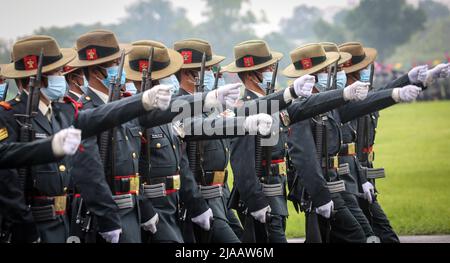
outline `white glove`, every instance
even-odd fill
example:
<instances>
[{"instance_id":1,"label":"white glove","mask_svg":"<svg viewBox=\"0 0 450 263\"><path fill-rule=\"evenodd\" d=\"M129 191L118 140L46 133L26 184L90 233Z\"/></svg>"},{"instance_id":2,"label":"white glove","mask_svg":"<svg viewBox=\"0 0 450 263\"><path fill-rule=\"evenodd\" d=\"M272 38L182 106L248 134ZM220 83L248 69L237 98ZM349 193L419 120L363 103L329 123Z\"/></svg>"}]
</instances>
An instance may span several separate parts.
<instances>
[{"instance_id":1,"label":"white glove","mask_svg":"<svg viewBox=\"0 0 450 263\"><path fill-rule=\"evenodd\" d=\"M55 156L60 157L66 155L74 155L79 147L81 140L81 130L73 128L68 128L60 131L54 134L51 144L53 152Z\"/></svg>"},{"instance_id":2,"label":"white glove","mask_svg":"<svg viewBox=\"0 0 450 263\"><path fill-rule=\"evenodd\" d=\"M116 229L118 230L108 231L110 232L99 233L102 237L103 238L109 243L117 243L119 242L120 234L122 233L122 229Z\"/></svg>"},{"instance_id":3,"label":"white glove","mask_svg":"<svg viewBox=\"0 0 450 263\"><path fill-rule=\"evenodd\" d=\"M344 100L349 101L361 101L367 98L370 83L360 82L362 81L356 81L356 82L349 86L344 88Z\"/></svg>"},{"instance_id":4,"label":"white glove","mask_svg":"<svg viewBox=\"0 0 450 263\"><path fill-rule=\"evenodd\" d=\"M200 215L191 219L192 221L193 222L200 226L200 227L206 231L209 231L210 229L210 219L213 218L213 213L211 209L209 207L209 209Z\"/></svg>"},{"instance_id":5,"label":"white glove","mask_svg":"<svg viewBox=\"0 0 450 263\"><path fill-rule=\"evenodd\" d=\"M142 102L145 109L145 110L149 111L155 109L167 110L169 108L172 94L171 93L171 86L167 85L158 85L151 88L151 89L144 92L142 98Z\"/></svg>"},{"instance_id":6,"label":"white glove","mask_svg":"<svg viewBox=\"0 0 450 263\"><path fill-rule=\"evenodd\" d=\"M230 107L235 104L235 103L239 98L240 92L242 85L241 83L237 83L233 84L229 84L222 86L217 89L217 100L218 100L220 104L225 105L228 107Z\"/></svg>"},{"instance_id":7,"label":"white glove","mask_svg":"<svg viewBox=\"0 0 450 263\"><path fill-rule=\"evenodd\" d=\"M416 86L412 85L408 85L401 88L395 88L392 93L392 98L397 102L411 102L416 99L422 90L422 89Z\"/></svg>"},{"instance_id":8,"label":"white glove","mask_svg":"<svg viewBox=\"0 0 450 263\"><path fill-rule=\"evenodd\" d=\"M408 72L408 76L410 83L416 84L420 83L424 83L427 77L428 65L421 65L415 67Z\"/></svg>"},{"instance_id":9,"label":"white glove","mask_svg":"<svg viewBox=\"0 0 450 263\"><path fill-rule=\"evenodd\" d=\"M149 231L153 234L155 234L157 232L157 228L156 225L158 224L159 220L159 215L156 213L154 217L153 217L149 220L141 225L141 226L145 231Z\"/></svg>"},{"instance_id":10,"label":"white glove","mask_svg":"<svg viewBox=\"0 0 450 263\"><path fill-rule=\"evenodd\" d=\"M316 209L316 213L327 219L331 217L331 214L334 208L334 203L335 202L331 201L330 202L317 208Z\"/></svg>"},{"instance_id":11,"label":"white glove","mask_svg":"<svg viewBox=\"0 0 450 263\"><path fill-rule=\"evenodd\" d=\"M255 219L261 223L266 223L266 219L267 213L270 213L271 211L270 205L260 210L253 212L251 212L251 214Z\"/></svg>"},{"instance_id":12,"label":"white glove","mask_svg":"<svg viewBox=\"0 0 450 263\"><path fill-rule=\"evenodd\" d=\"M373 186L370 182L367 182L362 185L362 186L364 194L364 198L370 203L372 203L372 196L375 195L374 187Z\"/></svg>"},{"instance_id":13,"label":"white glove","mask_svg":"<svg viewBox=\"0 0 450 263\"><path fill-rule=\"evenodd\" d=\"M271 116L267 114L261 113L262 114L253 115L246 118L244 122L244 129L251 135L256 135L258 131L260 135L265 136L269 134L272 126L273 120Z\"/></svg>"},{"instance_id":14,"label":"white glove","mask_svg":"<svg viewBox=\"0 0 450 263\"><path fill-rule=\"evenodd\" d=\"M312 95L312 91L315 84L315 77L311 75L306 75L296 79L294 82L294 89L297 96L302 97L308 97Z\"/></svg>"},{"instance_id":15,"label":"white glove","mask_svg":"<svg viewBox=\"0 0 450 263\"><path fill-rule=\"evenodd\" d=\"M450 74L450 64L440 64L438 65L432 69L427 71L426 74L426 79L424 83L425 86L431 85L433 81L438 78L448 78Z\"/></svg>"}]
</instances>

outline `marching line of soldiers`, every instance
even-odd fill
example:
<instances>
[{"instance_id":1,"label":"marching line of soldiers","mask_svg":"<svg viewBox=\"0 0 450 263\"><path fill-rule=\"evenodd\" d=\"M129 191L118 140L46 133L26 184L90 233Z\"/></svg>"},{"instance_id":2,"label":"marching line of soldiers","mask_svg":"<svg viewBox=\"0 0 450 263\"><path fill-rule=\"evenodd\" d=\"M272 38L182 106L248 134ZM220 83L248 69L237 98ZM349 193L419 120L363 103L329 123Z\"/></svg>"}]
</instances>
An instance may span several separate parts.
<instances>
[{"instance_id":1,"label":"marching line of soldiers","mask_svg":"<svg viewBox=\"0 0 450 263\"><path fill-rule=\"evenodd\" d=\"M244 41L234 47L234 60L230 65L220 66L225 57L216 55L208 42L200 39L187 39L175 42L172 49L154 40L143 40L121 45L112 31L95 30L78 37L74 48L61 48L53 37L41 35L30 36L13 43L11 64L0 65L0 242L169 243L286 243L287 203L291 200L296 211L305 213L307 243L347 242L400 242L376 198L375 180L385 176L384 169L373 167L375 132L380 110L402 102L412 102L433 80L450 76L450 67L447 63L429 69L427 65L416 67L383 88L372 87L377 51L354 41L337 46L333 43L315 43L298 47L290 53L291 64L281 72L293 81L291 86L275 90L279 62L283 55L270 49L267 43L261 40ZM14 99L5 102L8 85L4 80L14 81L20 91ZM226 84L222 73L236 73L241 82ZM233 188L229 188L229 166L233 173Z\"/></svg>"}]
</instances>

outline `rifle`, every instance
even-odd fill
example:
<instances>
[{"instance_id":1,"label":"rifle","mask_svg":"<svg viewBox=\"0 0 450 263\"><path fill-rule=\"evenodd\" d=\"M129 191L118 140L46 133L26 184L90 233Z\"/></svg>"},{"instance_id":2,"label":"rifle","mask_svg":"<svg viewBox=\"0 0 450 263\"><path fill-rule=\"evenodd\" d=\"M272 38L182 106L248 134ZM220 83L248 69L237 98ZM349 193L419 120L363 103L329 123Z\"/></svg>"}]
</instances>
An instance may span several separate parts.
<instances>
[{"instance_id":1,"label":"rifle","mask_svg":"<svg viewBox=\"0 0 450 263\"><path fill-rule=\"evenodd\" d=\"M9 82L6 81L6 84L4 92L2 98L0 98L0 101L6 101L7 97L7 95L9 87Z\"/></svg>"},{"instance_id":2,"label":"rifle","mask_svg":"<svg viewBox=\"0 0 450 263\"><path fill-rule=\"evenodd\" d=\"M220 74L221 68L220 64L217 68L217 71L215 76L215 80L214 84L213 89L214 90L218 88L218 82Z\"/></svg>"},{"instance_id":3,"label":"rifle","mask_svg":"<svg viewBox=\"0 0 450 263\"><path fill-rule=\"evenodd\" d=\"M30 142L35 140L35 132L32 126L32 121L34 117L38 114L38 108L40 97L40 93L42 73L43 63L44 49L42 48L40 52L38 61L37 72L35 77L30 77L29 84L29 94L27 99L27 103L26 110L25 114L16 114L17 120L20 126L20 133L19 142ZM27 179L29 179L31 174L31 167L25 167L19 169L19 179L18 179L20 187L27 194Z\"/></svg>"},{"instance_id":4,"label":"rifle","mask_svg":"<svg viewBox=\"0 0 450 263\"><path fill-rule=\"evenodd\" d=\"M188 155L189 165L192 172L196 178L200 178L202 184L206 186L206 180L204 176L204 171L202 166L203 156L203 146L201 141L199 142L188 142ZM213 233L213 226L215 220L211 219L210 224L210 230L206 231L202 229L197 225L193 224L194 233L198 243L210 243L212 239ZM200 72L198 77L196 77L195 88L196 93L204 91L204 79L206 64L206 53L203 52Z\"/></svg>"}]
</instances>

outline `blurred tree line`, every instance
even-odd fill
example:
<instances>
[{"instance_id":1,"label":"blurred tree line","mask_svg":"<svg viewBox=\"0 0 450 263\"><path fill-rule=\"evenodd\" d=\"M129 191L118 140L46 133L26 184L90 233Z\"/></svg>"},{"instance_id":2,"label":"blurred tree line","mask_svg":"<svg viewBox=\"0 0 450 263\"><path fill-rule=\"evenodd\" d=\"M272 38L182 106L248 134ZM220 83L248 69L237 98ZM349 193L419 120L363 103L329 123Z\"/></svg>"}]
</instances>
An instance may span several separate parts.
<instances>
[{"instance_id":1,"label":"blurred tree line","mask_svg":"<svg viewBox=\"0 0 450 263\"><path fill-rule=\"evenodd\" d=\"M431 0L421 0L417 8L409 4L404 0L361 0L357 6L336 11L332 19L325 19L328 13L313 6L299 5L285 18L280 21L279 30L263 36L272 49L282 52L286 55L281 66L289 64L289 52L297 46L310 42L329 41L340 43L348 41L362 41L365 45L377 48L379 52L379 61L385 62L394 60L406 64L412 58L418 61L442 59L449 50L448 44L450 39L450 13L447 6ZM114 24L93 24L89 25L77 24L66 27L57 27L39 28L33 33L50 35L56 38L62 47L73 47L77 37L90 30L104 28L114 31L121 42L130 42L141 39L155 39L171 47L176 40L192 37L202 38L211 42L215 53L227 56L227 62L231 61L233 54L232 47L242 41L258 37L255 28L268 22L264 13L253 8L249 0L204 0L206 7L202 14L203 18L202 23L195 25L187 18L186 9L173 6L169 0L140 0L127 7L125 16ZM9 59L9 49L13 41L0 39L0 63L7 63Z\"/></svg>"}]
</instances>

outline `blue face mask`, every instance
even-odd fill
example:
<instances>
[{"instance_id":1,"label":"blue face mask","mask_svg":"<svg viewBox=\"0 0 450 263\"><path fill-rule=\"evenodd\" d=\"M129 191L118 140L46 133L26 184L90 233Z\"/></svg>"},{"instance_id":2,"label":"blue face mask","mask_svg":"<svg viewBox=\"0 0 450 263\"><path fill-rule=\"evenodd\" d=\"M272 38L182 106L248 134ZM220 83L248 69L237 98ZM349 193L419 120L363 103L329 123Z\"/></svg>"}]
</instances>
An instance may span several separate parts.
<instances>
[{"instance_id":1,"label":"blue face mask","mask_svg":"<svg viewBox=\"0 0 450 263\"><path fill-rule=\"evenodd\" d=\"M51 101L55 101L61 98L66 94L68 86L64 76L48 76L48 85L46 88L42 88L41 90L44 95Z\"/></svg>"},{"instance_id":2,"label":"blue face mask","mask_svg":"<svg viewBox=\"0 0 450 263\"><path fill-rule=\"evenodd\" d=\"M210 91L214 88L215 77L213 71L211 70L207 70L209 71L205 71L204 80L204 88L205 92Z\"/></svg>"},{"instance_id":3,"label":"blue face mask","mask_svg":"<svg viewBox=\"0 0 450 263\"><path fill-rule=\"evenodd\" d=\"M4 95L6 87L7 84L5 83L1 84L0 85L0 99L2 99Z\"/></svg>"},{"instance_id":4,"label":"blue face mask","mask_svg":"<svg viewBox=\"0 0 450 263\"><path fill-rule=\"evenodd\" d=\"M321 73L317 74L317 80L318 80L315 86L319 91L320 92L326 91L328 80L328 73Z\"/></svg>"},{"instance_id":5,"label":"blue face mask","mask_svg":"<svg viewBox=\"0 0 450 263\"><path fill-rule=\"evenodd\" d=\"M370 78L371 72L370 65L369 67L360 71L360 81L363 82L369 83L370 82Z\"/></svg>"},{"instance_id":6,"label":"blue face mask","mask_svg":"<svg viewBox=\"0 0 450 263\"><path fill-rule=\"evenodd\" d=\"M81 85L80 85L75 82L72 83L79 87L82 91L82 92L86 94L88 90L89 85L88 81L84 75L82 76L83 80L83 84ZM77 77L81 77L80 75L76 74Z\"/></svg>"},{"instance_id":7,"label":"blue face mask","mask_svg":"<svg viewBox=\"0 0 450 263\"><path fill-rule=\"evenodd\" d=\"M159 80L160 85L161 84L171 86L171 91L173 95L177 95L179 93L180 85L178 80L175 75L172 75L170 76Z\"/></svg>"},{"instance_id":8,"label":"blue face mask","mask_svg":"<svg viewBox=\"0 0 450 263\"><path fill-rule=\"evenodd\" d=\"M271 83L273 75L273 72L269 71L265 71L267 72L262 72L263 79L262 83L257 83L259 87L265 91L267 91L267 90L269 83Z\"/></svg>"},{"instance_id":9,"label":"blue face mask","mask_svg":"<svg viewBox=\"0 0 450 263\"><path fill-rule=\"evenodd\" d=\"M137 90L133 82L128 82L125 84L126 90L126 91L132 94L133 95L135 95L137 92Z\"/></svg>"},{"instance_id":10,"label":"blue face mask","mask_svg":"<svg viewBox=\"0 0 450 263\"><path fill-rule=\"evenodd\" d=\"M111 80L113 77L117 77L118 75L118 66L113 66L105 69L107 72L107 77L104 79L102 81L105 86L109 88ZM121 85L124 85L126 81L126 74L124 70L122 71L121 82L120 80Z\"/></svg>"},{"instance_id":11,"label":"blue face mask","mask_svg":"<svg viewBox=\"0 0 450 263\"><path fill-rule=\"evenodd\" d=\"M220 77L218 81L218 87L225 86L226 84L225 79L222 77Z\"/></svg>"},{"instance_id":12,"label":"blue face mask","mask_svg":"<svg viewBox=\"0 0 450 263\"><path fill-rule=\"evenodd\" d=\"M347 78L346 74L343 70L338 72L337 73L337 78L336 76L337 84L337 89L342 89L346 87L347 82Z\"/></svg>"}]
</instances>

